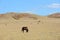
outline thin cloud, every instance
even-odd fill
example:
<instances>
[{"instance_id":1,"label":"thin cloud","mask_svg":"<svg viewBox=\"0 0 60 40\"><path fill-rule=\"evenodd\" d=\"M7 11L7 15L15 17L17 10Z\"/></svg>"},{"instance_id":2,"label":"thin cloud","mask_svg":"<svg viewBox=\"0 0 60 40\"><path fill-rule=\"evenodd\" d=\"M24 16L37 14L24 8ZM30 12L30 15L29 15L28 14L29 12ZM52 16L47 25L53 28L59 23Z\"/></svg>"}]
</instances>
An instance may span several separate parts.
<instances>
[{"instance_id":1,"label":"thin cloud","mask_svg":"<svg viewBox=\"0 0 60 40\"><path fill-rule=\"evenodd\" d=\"M60 4L56 3L54 3L47 6L50 8L60 8Z\"/></svg>"}]
</instances>

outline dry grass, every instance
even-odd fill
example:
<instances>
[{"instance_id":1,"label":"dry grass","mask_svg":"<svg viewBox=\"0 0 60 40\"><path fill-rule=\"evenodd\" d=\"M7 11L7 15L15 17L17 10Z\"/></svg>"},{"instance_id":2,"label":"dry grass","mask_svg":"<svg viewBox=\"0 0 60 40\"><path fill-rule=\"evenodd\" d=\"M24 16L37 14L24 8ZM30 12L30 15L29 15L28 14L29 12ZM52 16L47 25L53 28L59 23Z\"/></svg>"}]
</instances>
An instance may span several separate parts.
<instances>
[{"instance_id":1,"label":"dry grass","mask_svg":"<svg viewBox=\"0 0 60 40\"><path fill-rule=\"evenodd\" d=\"M60 19L52 19L52 18L48 18L48 17L39 17L38 20L32 20L31 18L28 18L28 19L25 16L26 16L24 13L23 18L20 19L20 20L13 20L10 18L10 20L8 20L8 19L6 20L5 19L4 20L2 19L2 20L0 20L0 40L60 40ZM22 32L21 29L23 26L27 26L29 30L29 32L27 33L25 32L25 33ZM15 15L14 17L16 17L17 19L19 19L20 17L22 17L22 16L19 15L18 17ZM24 15L25 15L25 16ZM25 18L24 17L25 17Z\"/></svg>"}]
</instances>

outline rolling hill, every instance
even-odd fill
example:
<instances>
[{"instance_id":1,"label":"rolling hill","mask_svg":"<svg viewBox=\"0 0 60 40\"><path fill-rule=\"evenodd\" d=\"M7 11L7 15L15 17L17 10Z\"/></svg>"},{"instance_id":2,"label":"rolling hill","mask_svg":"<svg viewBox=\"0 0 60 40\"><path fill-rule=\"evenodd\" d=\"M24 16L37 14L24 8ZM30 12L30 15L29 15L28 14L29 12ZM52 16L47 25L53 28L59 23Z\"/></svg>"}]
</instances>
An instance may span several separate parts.
<instances>
[{"instance_id":1,"label":"rolling hill","mask_svg":"<svg viewBox=\"0 0 60 40\"><path fill-rule=\"evenodd\" d=\"M54 18L60 18L60 13L54 13L50 15L49 16L49 17Z\"/></svg>"},{"instance_id":2,"label":"rolling hill","mask_svg":"<svg viewBox=\"0 0 60 40\"><path fill-rule=\"evenodd\" d=\"M60 14L53 14L46 16L39 16L34 14L26 13L21 13L9 12L11 13L1 14L0 15L0 40L60 40L60 17L59 19L60 16L59 17ZM22 30L22 27L28 27L29 31L26 33L25 31L24 33L20 30ZM58 19L56 18L57 16L58 18Z\"/></svg>"}]
</instances>

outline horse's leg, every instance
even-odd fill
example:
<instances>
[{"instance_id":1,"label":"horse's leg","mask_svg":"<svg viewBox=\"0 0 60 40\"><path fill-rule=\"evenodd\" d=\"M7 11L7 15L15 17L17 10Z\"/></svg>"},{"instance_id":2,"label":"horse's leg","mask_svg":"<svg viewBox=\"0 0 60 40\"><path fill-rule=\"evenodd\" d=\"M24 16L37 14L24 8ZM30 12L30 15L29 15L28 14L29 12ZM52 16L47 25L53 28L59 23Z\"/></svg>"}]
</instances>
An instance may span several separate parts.
<instances>
[{"instance_id":1,"label":"horse's leg","mask_svg":"<svg viewBox=\"0 0 60 40\"><path fill-rule=\"evenodd\" d=\"M28 29L25 31L28 32Z\"/></svg>"},{"instance_id":2,"label":"horse's leg","mask_svg":"<svg viewBox=\"0 0 60 40\"><path fill-rule=\"evenodd\" d=\"M24 32L24 29L22 29L22 32Z\"/></svg>"}]
</instances>

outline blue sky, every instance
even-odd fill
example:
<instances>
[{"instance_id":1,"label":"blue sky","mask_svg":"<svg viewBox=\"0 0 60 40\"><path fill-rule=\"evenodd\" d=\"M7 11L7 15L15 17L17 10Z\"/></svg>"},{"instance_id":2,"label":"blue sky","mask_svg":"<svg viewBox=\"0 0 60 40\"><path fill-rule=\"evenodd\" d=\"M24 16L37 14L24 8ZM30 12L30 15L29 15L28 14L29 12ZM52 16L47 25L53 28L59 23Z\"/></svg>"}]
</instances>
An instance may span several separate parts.
<instances>
[{"instance_id":1,"label":"blue sky","mask_svg":"<svg viewBox=\"0 0 60 40\"><path fill-rule=\"evenodd\" d=\"M40 15L46 15L57 12L60 12L60 0L0 0L0 13L13 12L29 12Z\"/></svg>"}]
</instances>

